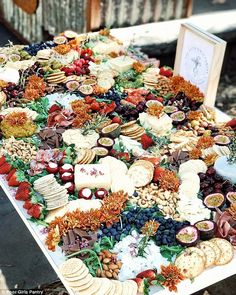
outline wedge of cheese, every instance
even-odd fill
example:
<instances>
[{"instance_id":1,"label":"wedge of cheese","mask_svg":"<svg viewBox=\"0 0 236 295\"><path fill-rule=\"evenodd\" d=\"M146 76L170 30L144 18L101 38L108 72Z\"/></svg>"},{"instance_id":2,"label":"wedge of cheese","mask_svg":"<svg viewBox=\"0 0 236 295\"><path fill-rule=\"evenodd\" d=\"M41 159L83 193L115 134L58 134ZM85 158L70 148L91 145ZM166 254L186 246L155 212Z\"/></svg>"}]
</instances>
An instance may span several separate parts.
<instances>
[{"instance_id":1,"label":"wedge of cheese","mask_svg":"<svg viewBox=\"0 0 236 295\"><path fill-rule=\"evenodd\" d=\"M86 188L86 187L91 189L98 188L104 188L108 190L110 189L111 185L111 180L109 168L107 165L101 164L80 164L82 165L77 164L75 167L75 171L74 178L76 189L78 190L82 188Z\"/></svg>"},{"instance_id":2,"label":"wedge of cheese","mask_svg":"<svg viewBox=\"0 0 236 295\"><path fill-rule=\"evenodd\" d=\"M114 58L110 60L109 59L109 64L111 67L112 68L119 72L124 72L132 68L132 66L135 61L135 60L127 56L121 56Z\"/></svg>"}]
</instances>

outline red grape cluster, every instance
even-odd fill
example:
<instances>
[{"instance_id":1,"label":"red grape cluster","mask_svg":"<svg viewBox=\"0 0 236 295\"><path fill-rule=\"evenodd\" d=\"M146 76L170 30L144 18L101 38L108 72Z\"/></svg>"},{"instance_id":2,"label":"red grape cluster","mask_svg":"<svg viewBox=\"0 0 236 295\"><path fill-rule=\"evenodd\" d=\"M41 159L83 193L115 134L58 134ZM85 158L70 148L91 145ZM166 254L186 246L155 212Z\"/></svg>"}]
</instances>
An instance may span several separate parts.
<instances>
[{"instance_id":1,"label":"red grape cluster","mask_svg":"<svg viewBox=\"0 0 236 295\"><path fill-rule=\"evenodd\" d=\"M229 192L234 191L235 189L232 183L228 180L224 180L221 176L217 174L215 169L212 167L211 167L207 169L206 173L200 173L198 174L200 178L200 188L204 196L205 197L210 194L215 193L221 193L224 195L225 195Z\"/></svg>"},{"instance_id":2,"label":"red grape cluster","mask_svg":"<svg viewBox=\"0 0 236 295\"><path fill-rule=\"evenodd\" d=\"M90 73L89 66L89 62L91 61L93 62L94 60L92 56L92 52L87 49L83 49L81 52L80 57L80 59L75 60L70 66L61 68L62 71L64 71L66 76L69 76L75 74L79 76L81 75L85 75Z\"/></svg>"}]
</instances>

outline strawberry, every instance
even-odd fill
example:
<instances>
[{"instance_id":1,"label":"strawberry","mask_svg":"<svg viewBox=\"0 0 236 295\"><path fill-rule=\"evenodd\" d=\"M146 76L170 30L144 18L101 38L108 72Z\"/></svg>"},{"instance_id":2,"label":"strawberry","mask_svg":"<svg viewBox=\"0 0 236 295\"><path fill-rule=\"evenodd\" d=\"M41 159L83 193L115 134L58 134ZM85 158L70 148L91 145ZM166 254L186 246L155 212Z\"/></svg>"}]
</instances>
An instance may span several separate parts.
<instances>
[{"instance_id":1,"label":"strawberry","mask_svg":"<svg viewBox=\"0 0 236 295\"><path fill-rule=\"evenodd\" d=\"M1 156L0 159L0 166L2 166L5 162L6 164L6 157L5 156Z\"/></svg>"},{"instance_id":2,"label":"strawberry","mask_svg":"<svg viewBox=\"0 0 236 295\"><path fill-rule=\"evenodd\" d=\"M113 117L112 122L113 123L118 123L120 126L122 123L122 121L120 117L117 116Z\"/></svg>"},{"instance_id":3,"label":"strawberry","mask_svg":"<svg viewBox=\"0 0 236 295\"><path fill-rule=\"evenodd\" d=\"M160 70L159 74L164 76L169 77L173 76L173 72L172 68L171 68L167 66L164 66L160 68Z\"/></svg>"},{"instance_id":4,"label":"strawberry","mask_svg":"<svg viewBox=\"0 0 236 295\"><path fill-rule=\"evenodd\" d=\"M125 161L130 161L130 156L128 152L121 152L117 154L117 158Z\"/></svg>"},{"instance_id":5,"label":"strawberry","mask_svg":"<svg viewBox=\"0 0 236 295\"><path fill-rule=\"evenodd\" d=\"M6 177L6 180L9 181L9 180L13 174L17 171L16 168L13 168L8 174Z\"/></svg>"},{"instance_id":6,"label":"strawberry","mask_svg":"<svg viewBox=\"0 0 236 295\"><path fill-rule=\"evenodd\" d=\"M100 106L98 102L94 101L95 102L92 102L90 106L91 110L95 111L99 111L100 110Z\"/></svg>"},{"instance_id":7,"label":"strawberry","mask_svg":"<svg viewBox=\"0 0 236 295\"><path fill-rule=\"evenodd\" d=\"M141 137L141 143L144 150L145 148L145 150L154 144L154 142L150 136L148 136L145 132Z\"/></svg>"},{"instance_id":8,"label":"strawberry","mask_svg":"<svg viewBox=\"0 0 236 295\"><path fill-rule=\"evenodd\" d=\"M158 182L160 178L161 174L162 173L166 170L165 169L161 167L157 167L154 169L153 182Z\"/></svg>"},{"instance_id":9,"label":"strawberry","mask_svg":"<svg viewBox=\"0 0 236 295\"><path fill-rule=\"evenodd\" d=\"M12 167L12 165L10 165L10 164L6 162L5 164L4 162L4 164L0 166L0 174L7 174L11 171Z\"/></svg>"},{"instance_id":10,"label":"strawberry","mask_svg":"<svg viewBox=\"0 0 236 295\"><path fill-rule=\"evenodd\" d=\"M27 212L28 214L29 215L37 219L39 218L42 212L42 206L38 204L34 204L30 209L29 208Z\"/></svg>"},{"instance_id":11,"label":"strawberry","mask_svg":"<svg viewBox=\"0 0 236 295\"><path fill-rule=\"evenodd\" d=\"M89 96L86 96L84 99L86 103L86 104L90 104L94 102L95 100L95 99Z\"/></svg>"},{"instance_id":12,"label":"strawberry","mask_svg":"<svg viewBox=\"0 0 236 295\"><path fill-rule=\"evenodd\" d=\"M23 206L23 208L26 208L24 209L29 210L33 205L30 200L26 200Z\"/></svg>"},{"instance_id":13,"label":"strawberry","mask_svg":"<svg viewBox=\"0 0 236 295\"><path fill-rule=\"evenodd\" d=\"M110 152L110 153L112 156L116 156L117 155L117 151L115 149L111 149Z\"/></svg>"},{"instance_id":14,"label":"strawberry","mask_svg":"<svg viewBox=\"0 0 236 295\"><path fill-rule=\"evenodd\" d=\"M138 287L138 291L137 289L138 293L139 293L143 294L144 290L144 280L141 278L132 278L131 280L135 281Z\"/></svg>"},{"instance_id":15,"label":"strawberry","mask_svg":"<svg viewBox=\"0 0 236 295\"><path fill-rule=\"evenodd\" d=\"M50 108L48 112L50 114L57 111L61 111L62 109L59 105L55 104L53 104Z\"/></svg>"},{"instance_id":16,"label":"strawberry","mask_svg":"<svg viewBox=\"0 0 236 295\"><path fill-rule=\"evenodd\" d=\"M156 271L152 269L147 269L149 270L146 270L140 273L135 277L143 279L145 278L148 279L149 282L151 282L151 281L156 279Z\"/></svg>"},{"instance_id":17,"label":"strawberry","mask_svg":"<svg viewBox=\"0 0 236 295\"><path fill-rule=\"evenodd\" d=\"M21 192L19 191L26 189L24 188L30 189L31 186L30 183L26 182L28 181L24 181L22 182L21 182L17 190L17 193Z\"/></svg>"},{"instance_id":18,"label":"strawberry","mask_svg":"<svg viewBox=\"0 0 236 295\"><path fill-rule=\"evenodd\" d=\"M29 199L30 194L30 190L29 188L25 188L21 190L18 192L18 190L15 196L16 201L17 200L26 201L28 199Z\"/></svg>"},{"instance_id":19,"label":"strawberry","mask_svg":"<svg viewBox=\"0 0 236 295\"><path fill-rule=\"evenodd\" d=\"M234 118L232 119L226 123L226 126L228 126L232 128L235 128L236 126L236 118Z\"/></svg>"},{"instance_id":20,"label":"strawberry","mask_svg":"<svg viewBox=\"0 0 236 295\"><path fill-rule=\"evenodd\" d=\"M8 181L8 185L10 186L14 186L15 187L21 185L19 184L25 180L25 176L23 172L21 171L17 171L13 174L12 175Z\"/></svg>"}]
</instances>

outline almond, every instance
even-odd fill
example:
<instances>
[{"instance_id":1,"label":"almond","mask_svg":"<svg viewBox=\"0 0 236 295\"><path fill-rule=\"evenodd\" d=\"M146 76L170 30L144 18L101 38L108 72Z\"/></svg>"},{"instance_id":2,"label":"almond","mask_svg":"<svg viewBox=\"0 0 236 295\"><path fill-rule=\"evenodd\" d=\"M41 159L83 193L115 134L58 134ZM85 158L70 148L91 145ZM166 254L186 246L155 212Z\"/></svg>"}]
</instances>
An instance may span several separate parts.
<instances>
[{"instance_id":1,"label":"almond","mask_svg":"<svg viewBox=\"0 0 236 295\"><path fill-rule=\"evenodd\" d=\"M103 254L106 256L104 257L111 258L112 254L113 253L111 253L107 250L103 250Z\"/></svg>"},{"instance_id":2,"label":"almond","mask_svg":"<svg viewBox=\"0 0 236 295\"><path fill-rule=\"evenodd\" d=\"M118 265L114 264L109 264L109 269L114 270L119 268Z\"/></svg>"},{"instance_id":3,"label":"almond","mask_svg":"<svg viewBox=\"0 0 236 295\"><path fill-rule=\"evenodd\" d=\"M104 260L103 258L103 263L107 263L106 264L110 262L112 260L109 258L105 258Z\"/></svg>"},{"instance_id":4,"label":"almond","mask_svg":"<svg viewBox=\"0 0 236 295\"><path fill-rule=\"evenodd\" d=\"M112 275L114 279L118 280L118 276L114 271Z\"/></svg>"},{"instance_id":5,"label":"almond","mask_svg":"<svg viewBox=\"0 0 236 295\"><path fill-rule=\"evenodd\" d=\"M106 271L110 270L109 269L108 265L103 263L102 265L104 270Z\"/></svg>"},{"instance_id":6,"label":"almond","mask_svg":"<svg viewBox=\"0 0 236 295\"><path fill-rule=\"evenodd\" d=\"M105 271L105 274L107 278L112 278L113 274L109 271Z\"/></svg>"}]
</instances>

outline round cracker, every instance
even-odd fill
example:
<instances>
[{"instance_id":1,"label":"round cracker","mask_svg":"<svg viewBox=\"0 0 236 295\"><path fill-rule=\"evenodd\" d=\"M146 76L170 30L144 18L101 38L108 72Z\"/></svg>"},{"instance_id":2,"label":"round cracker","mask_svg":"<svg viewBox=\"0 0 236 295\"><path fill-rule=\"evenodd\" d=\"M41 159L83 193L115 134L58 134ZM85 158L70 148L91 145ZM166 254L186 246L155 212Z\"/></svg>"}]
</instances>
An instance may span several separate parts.
<instances>
[{"instance_id":1,"label":"round cracker","mask_svg":"<svg viewBox=\"0 0 236 295\"><path fill-rule=\"evenodd\" d=\"M111 288L111 284L112 284L110 280L106 278L96 278L102 281L102 283L100 289L93 295L97 294L95 295L103 295L107 293L110 289Z\"/></svg>"},{"instance_id":2,"label":"round cracker","mask_svg":"<svg viewBox=\"0 0 236 295\"><path fill-rule=\"evenodd\" d=\"M78 271L75 273L71 275L66 277L66 282L67 280L70 284L70 282L74 282L85 277L89 274L89 272L85 265L83 266L85 267L83 267Z\"/></svg>"},{"instance_id":3,"label":"round cracker","mask_svg":"<svg viewBox=\"0 0 236 295\"><path fill-rule=\"evenodd\" d=\"M95 151L93 150L91 150L91 157L88 159L87 164L90 164L94 159L96 155Z\"/></svg>"},{"instance_id":4,"label":"round cracker","mask_svg":"<svg viewBox=\"0 0 236 295\"><path fill-rule=\"evenodd\" d=\"M135 124L136 122L136 120L132 120L134 121L130 121L122 125L121 124L121 129L124 129Z\"/></svg>"},{"instance_id":5,"label":"round cracker","mask_svg":"<svg viewBox=\"0 0 236 295\"><path fill-rule=\"evenodd\" d=\"M100 288L102 284L102 281L100 279L96 278L93 279L93 284L88 287L88 288L81 290L76 290L78 291L78 295L88 295L97 294L97 292Z\"/></svg>"},{"instance_id":6,"label":"round cracker","mask_svg":"<svg viewBox=\"0 0 236 295\"><path fill-rule=\"evenodd\" d=\"M80 161L80 164L86 164L88 159L91 157L91 150L87 149L84 157L82 161Z\"/></svg>"},{"instance_id":7,"label":"round cracker","mask_svg":"<svg viewBox=\"0 0 236 295\"><path fill-rule=\"evenodd\" d=\"M76 160L78 165L79 163L80 165L80 163L84 158L86 154L86 149L81 149L79 152L79 153Z\"/></svg>"},{"instance_id":8,"label":"round cracker","mask_svg":"<svg viewBox=\"0 0 236 295\"><path fill-rule=\"evenodd\" d=\"M220 248L221 252L221 254L218 260L216 260L215 264L218 265L224 265L228 263L233 259L234 255L234 249L230 242L224 239L220 238L214 238L210 240L210 241L214 243Z\"/></svg>"},{"instance_id":9,"label":"round cracker","mask_svg":"<svg viewBox=\"0 0 236 295\"><path fill-rule=\"evenodd\" d=\"M128 280L127 279L126 284L129 284L131 288L130 293L132 295L136 295L138 291L138 288L137 283L132 280Z\"/></svg>"},{"instance_id":10,"label":"round cracker","mask_svg":"<svg viewBox=\"0 0 236 295\"><path fill-rule=\"evenodd\" d=\"M220 259L221 254L221 250L218 246L217 244L210 240L206 241L201 242L202 245L207 245L211 246L214 250L216 255L215 262Z\"/></svg>"},{"instance_id":11,"label":"round cracker","mask_svg":"<svg viewBox=\"0 0 236 295\"><path fill-rule=\"evenodd\" d=\"M94 280L92 275L90 273L84 277L80 278L79 277L77 281L73 281L69 282L68 280L68 284L71 288L79 290L87 289L92 283L93 285L93 280Z\"/></svg>"},{"instance_id":12,"label":"round cracker","mask_svg":"<svg viewBox=\"0 0 236 295\"><path fill-rule=\"evenodd\" d=\"M49 174L40 178L35 181L34 180L34 185L39 185L43 183L51 180L54 179L54 175L53 174Z\"/></svg>"},{"instance_id":13,"label":"round cracker","mask_svg":"<svg viewBox=\"0 0 236 295\"><path fill-rule=\"evenodd\" d=\"M185 253L189 253L194 252L200 255L203 259L205 264L206 264L206 256L204 252L204 251L197 247L188 247L185 251Z\"/></svg>"},{"instance_id":14,"label":"round cracker","mask_svg":"<svg viewBox=\"0 0 236 295\"><path fill-rule=\"evenodd\" d=\"M115 293L114 294L118 295L122 295L122 289L123 291L122 283L120 281L112 280L113 285L114 283L115 289Z\"/></svg>"},{"instance_id":15,"label":"round cracker","mask_svg":"<svg viewBox=\"0 0 236 295\"><path fill-rule=\"evenodd\" d=\"M213 247L207 244L201 243L200 243L196 246L200 249L205 253L206 258L205 267L207 268L215 264L216 258L216 253L213 248Z\"/></svg>"},{"instance_id":16,"label":"round cracker","mask_svg":"<svg viewBox=\"0 0 236 295\"><path fill-rule=\"evenodd\" d=\"M84 263L80 259L76 258L73 258L69 259L64 262L59 266L59 270L62 275L66 277L71 275L77 272L78 271L83 267Z\"/></svg>"},{"instance_id":17,"label":"round cracker","mask_svg":"<svg viewBox=\"0 0 236 295\"><path fill-rule=\"evenodd\" d=\"M204 271L205 267L205 263L203 258L195 251L191 251L188 253L187 254L184 250L177 258L176 257L175 264L179 269L185 278L191 279L196 277L202 273Z\"/></svg>"},{"instance_id":18,"label":"round cracker","mask_svg":"<svg viewBox=\"0 0 236 295\"><path fill-rule=\"evenodd\" d=\"M122 295L132 294L131 291L132 293L132 288L130 284L125 281L122 283Z\"/></svg>"}]
</instances>

